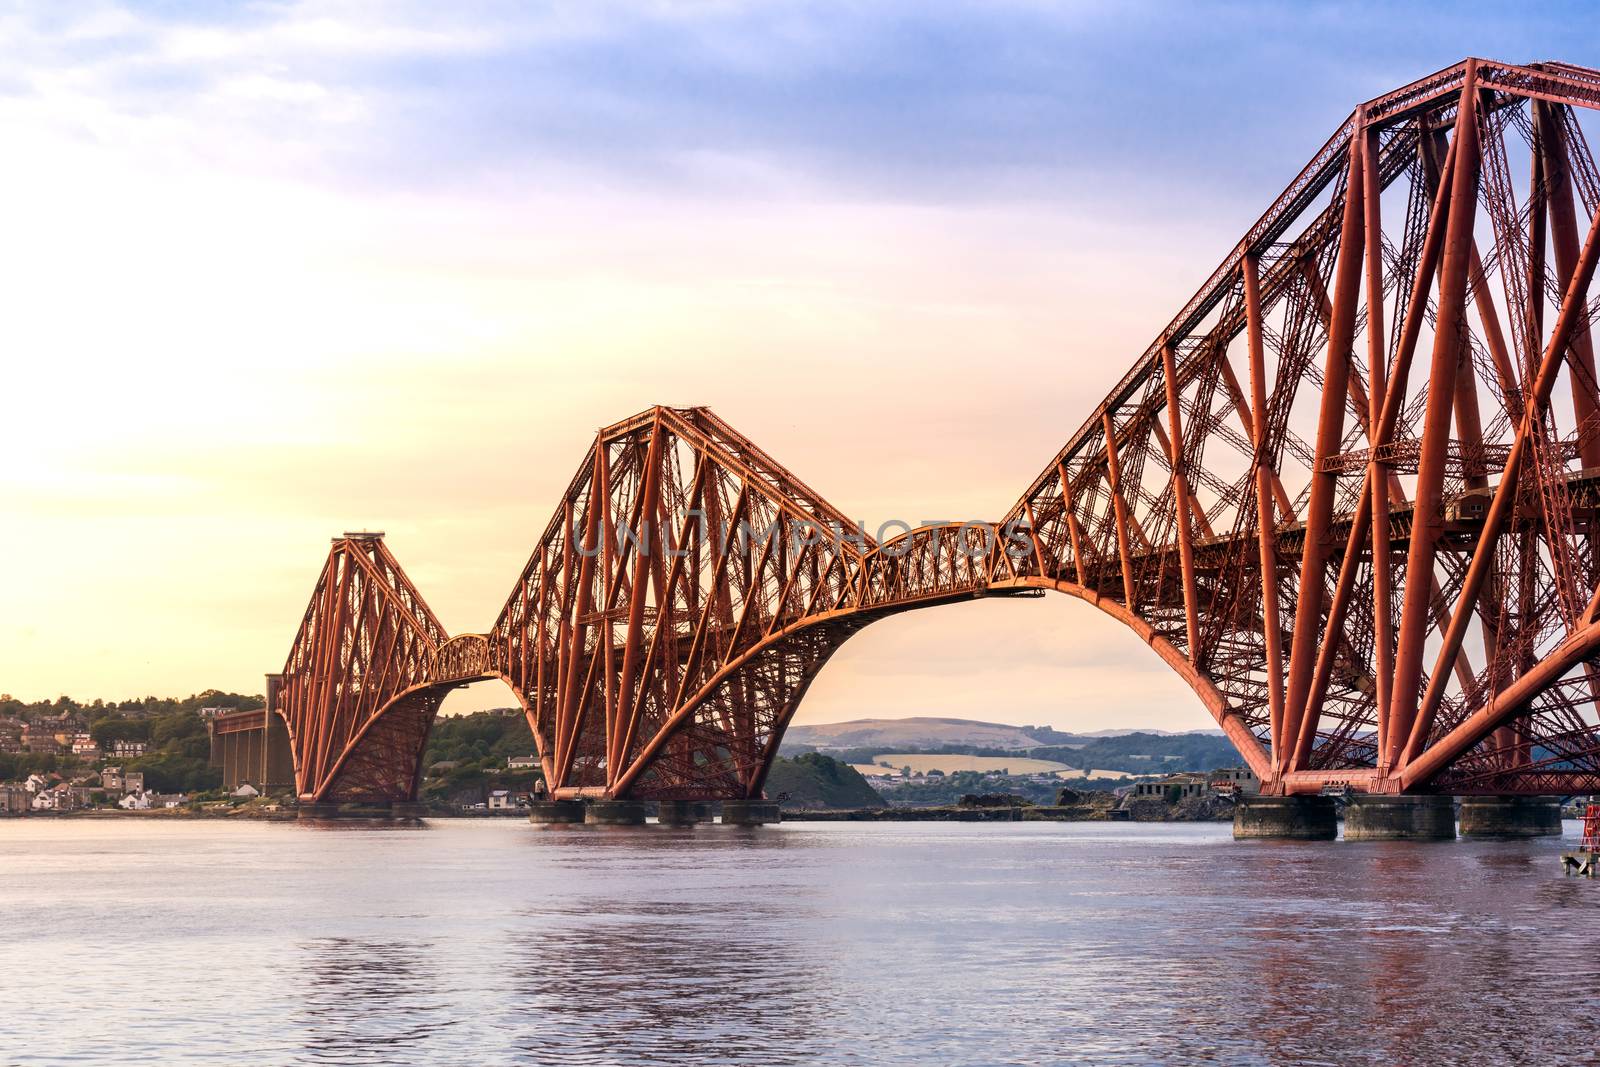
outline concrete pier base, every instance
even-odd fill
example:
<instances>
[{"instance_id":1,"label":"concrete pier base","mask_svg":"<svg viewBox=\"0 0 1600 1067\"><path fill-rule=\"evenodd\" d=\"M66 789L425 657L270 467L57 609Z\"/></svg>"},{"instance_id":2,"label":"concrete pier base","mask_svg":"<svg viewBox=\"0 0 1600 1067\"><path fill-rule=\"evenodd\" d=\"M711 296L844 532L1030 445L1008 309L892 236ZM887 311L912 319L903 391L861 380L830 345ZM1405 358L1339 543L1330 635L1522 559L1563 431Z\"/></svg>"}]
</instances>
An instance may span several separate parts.
<instances>
[{"instance_id":1,"label":"concrete pier base","mask_svg":"<svg viewBox=\"0 0 1600 1067\"><path fill-rule=\"evenodd\" d=\"M640 826L646 822L646 809L643 801L627 800L598 800L589 803L584 822L589 825L616 826Z\"/></svg>"},{"instance_id":2,"label":"concrete pier base","mask_svg":"<svg viewBox=\"0 0 1600 1067\"><path fill-rule=\"evenodd\" d=\"M401 801L389 802L375 801L342 803L326 802L300 802L297 806L298 817L310 819L361 819L420 818L426 816L426 807L422 803Z\"/></svg>"},{"instance_id":3,"label":"concrete pier base","mask_svg":"<svg viewBox=\"0 0 1600 1067\"><path fill-rule=\"evenodd\" d=\"M544 825L569 824L581 824L586 820L585 806L581 801L571 800L532 801L529 808L529 823Z\"/></svg>"},{"instance_id":4,"label":"concrete pier base","mask_svg":"<svg viewBox=\"0 0 1600 1067\"><path fill-rule=\"evenodd\" d=\"M1345 812L1345 841L1454 840L1456 834L1453 797L1415 795L1395 796L1355 795L1350 799Z\"/></svg>"},{"instance_id":5,"label":"concrete pier base","mask_svg":"<svg viewBox=\"0 0 1600 1067\"><path fill-rule=\"evenodd\" d=\"M681 800L664 800L658 802L658 820L660 824L670 826L690 826L707 820L707 810L704 802Z\"/></svg>"},{"instance_id":6,"label":"concrete pier base","mask_svg":"<svg viewBox=\"0 0 1600 1067\"><path fill-rule=\"evenodd\" d=\"M1518 839L1561 835L1563 831L1560 804L1557 798L1510 796L1471 796L1462 798L1459 815L1459 833L1465 838Z\"/></svg>"},{"instance_id":7,"label":"concrete pier base","mask_svg":"<svg viewBox=\"0 0 1600 1067\"><path fill-rule=\"evenodd\" d=\"M1337 835L1336 807L1333 798L1321 796L1240 796L1237 801L1234 812L1234 839L1238 839L1333 840Z\"/></svg>"},{"instance_id":8,"label":"concrete pier base","mask_svg":"<svg viewBox=\"0 0 1600 1067\"><path fill-rule=\"evenodd\" d=\"M336 818L340 813L338 804L326 803L301 802L296 806L299 818L317 819Z\"/></svg>"},{"instance_id":9,"label":"concrete pier base","mask_svg":"<svg viewBox=\"0 0 1600 1067\"><path fill-rule=\"evenodd\" d=\"M782 821L778 804L774 801L760 800L728 800L723 802L721 820L724 825L752 826Z\"/></svg>"}]
</instances>

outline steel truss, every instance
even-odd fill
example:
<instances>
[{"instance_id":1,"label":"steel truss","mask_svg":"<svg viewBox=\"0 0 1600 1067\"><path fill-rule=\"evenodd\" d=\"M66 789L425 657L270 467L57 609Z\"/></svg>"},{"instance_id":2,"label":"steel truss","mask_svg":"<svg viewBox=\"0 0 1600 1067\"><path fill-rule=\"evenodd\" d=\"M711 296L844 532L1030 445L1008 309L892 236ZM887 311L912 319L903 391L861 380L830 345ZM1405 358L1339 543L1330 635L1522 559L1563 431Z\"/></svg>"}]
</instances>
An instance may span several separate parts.
<instances>
[{"instance_id":1,"label":"steel truss","mask_svg":"<svg viewBox=\"0 0 1600 1067\"><path fill-rule=\"evenodd\" d=\"M959 599L1059 591L1087 600L1134 630L1192 687L1270 792L1360 791L1530 794L1600 792L1600 566L1593 530L1600 515L1600 392L1596 385L1590 290L1600 252L1600 178L1578 117L1600 106L1600 72L1554 63L1519 66L1470 59L1356 108L997 524L919 528L879 545L772 458L705 409L655 408L600 431L490 632L448 639L379 539L350 536L336 541L288 661L275 707L291 727L301 796L317 800L414 797L427 730L446 690L482 678L501 677L523 702L552 792L565 797L730 798L758 796L784 729L814 676L847 638L878 617Z\"/></svg>"}]
</instances>

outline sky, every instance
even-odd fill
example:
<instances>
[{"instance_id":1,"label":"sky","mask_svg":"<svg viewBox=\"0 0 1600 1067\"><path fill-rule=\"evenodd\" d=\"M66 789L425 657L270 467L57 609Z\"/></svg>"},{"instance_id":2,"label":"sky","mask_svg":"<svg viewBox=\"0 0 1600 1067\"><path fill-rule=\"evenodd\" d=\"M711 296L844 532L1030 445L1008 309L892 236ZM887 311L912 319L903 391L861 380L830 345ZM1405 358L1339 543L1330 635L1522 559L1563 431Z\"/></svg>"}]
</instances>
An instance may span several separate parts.
<instances>
[{"instance_id":1,"label":"sky","mask_svg":"<svg viewBox=\"0 0 1600 1067\"><path fill-rule=\"evenodd\" d=\"M1354 105L1472 54L1515 62L1554 59L1600 67L1600 13L1584 4L1311 4L884 0L880 3L465 3L0 4L0 194L8 208L0 236L0 690L27 700L260 691L263 674L280 668L333 535L377 528L451 632L487 630L597 428L655 404L710 406L848 514L865 520L999 517ZM851 640L816 680L797 722L933 714L1078 729L1211 727L1197 700L1134 635L1084 603L1051 597L964 605L888 619ZM496 682L453 696L455 709L512 702Z\"/></svg>"}]
</instances>

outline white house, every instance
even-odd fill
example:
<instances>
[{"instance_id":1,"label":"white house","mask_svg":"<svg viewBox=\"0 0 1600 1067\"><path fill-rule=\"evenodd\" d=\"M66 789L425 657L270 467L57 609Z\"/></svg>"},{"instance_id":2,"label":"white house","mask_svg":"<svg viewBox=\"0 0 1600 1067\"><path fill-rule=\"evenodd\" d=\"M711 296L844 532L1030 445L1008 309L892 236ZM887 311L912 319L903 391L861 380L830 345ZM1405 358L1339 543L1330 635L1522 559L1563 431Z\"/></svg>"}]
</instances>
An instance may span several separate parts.
<instances>
[{"instance_id":1,"label":"white house","mask_svg":"<svg viewBox=\"0 0 1600 1067\"><path fill-rule=\"evenodd\" d=\"M514 770L537 769L540 765L538 757L534 755L519 755L507 757L507 769Z\"/></svg>"},{"instance_id":2,"label":"white house","mask_svg":"<svg viewBox=\"0 0 1600 1067\"><path fill-rule=\"evenodd\" d=\"M134 793L129 793L122 797L118 803L119 807L125 810L147 810L152 807L150 794L141 791Z\"/></svg>"},{"instance_id":3,"label":"white house","mask_svg":"<svg viewBox=\"0 0 1600 1067\"><path fill-rule=\"evenodd\" d=\"M508 790L494 790L489 793L487 806L491 810L510 810L518 806L516 797Z\"/></svg>"},{"instance_id":4,"label":"white house","mask_svg":"<svg viewBox=\"0 0 1600 1067\"><path fill-rule=\"evenodd\" d=\"M69 811L81 807L86 797L87 790L63 783L52 788L41 791L34 796L31 807L34 811Z\"/></svg>"}]
</instances>

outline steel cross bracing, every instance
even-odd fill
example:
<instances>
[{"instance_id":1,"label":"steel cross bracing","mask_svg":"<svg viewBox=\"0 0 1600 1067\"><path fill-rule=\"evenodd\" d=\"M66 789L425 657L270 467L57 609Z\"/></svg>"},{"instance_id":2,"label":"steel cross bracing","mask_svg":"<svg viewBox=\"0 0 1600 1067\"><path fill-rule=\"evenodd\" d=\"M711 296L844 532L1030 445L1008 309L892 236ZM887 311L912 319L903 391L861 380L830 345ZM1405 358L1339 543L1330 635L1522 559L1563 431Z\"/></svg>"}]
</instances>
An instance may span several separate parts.
<instances>
[{"instance_id":1,"label":"steel cross bracing","mask_svg":"<svg viewBox=\"0 0 1600 1067\"><path fill-rule=\"evenodd\" d=\"M503 678L526 708L548 784L558 796L701 798L757 797L783 731L814 676L849 635L889 614L964 598L1062 591L1092 603L1139 634L1195 691L1270 792L1580 793L1600 791L1600 578L1594 529L1600 514L1600 402L1590 325L1600 308L1590 296L1600 245L1600 179L1579 118L1600 106L1600 73L1555 62L1520 66L1470 59L1356 108L994 528L929 526L878 545L781 465L705 409L655 408L600 432L489 633L448 638L378 539L336 540L274 701L291 729L301 796L316 800L414 797L427 730L447 689L481 678Z\"/></svg>"}]
</instances>

